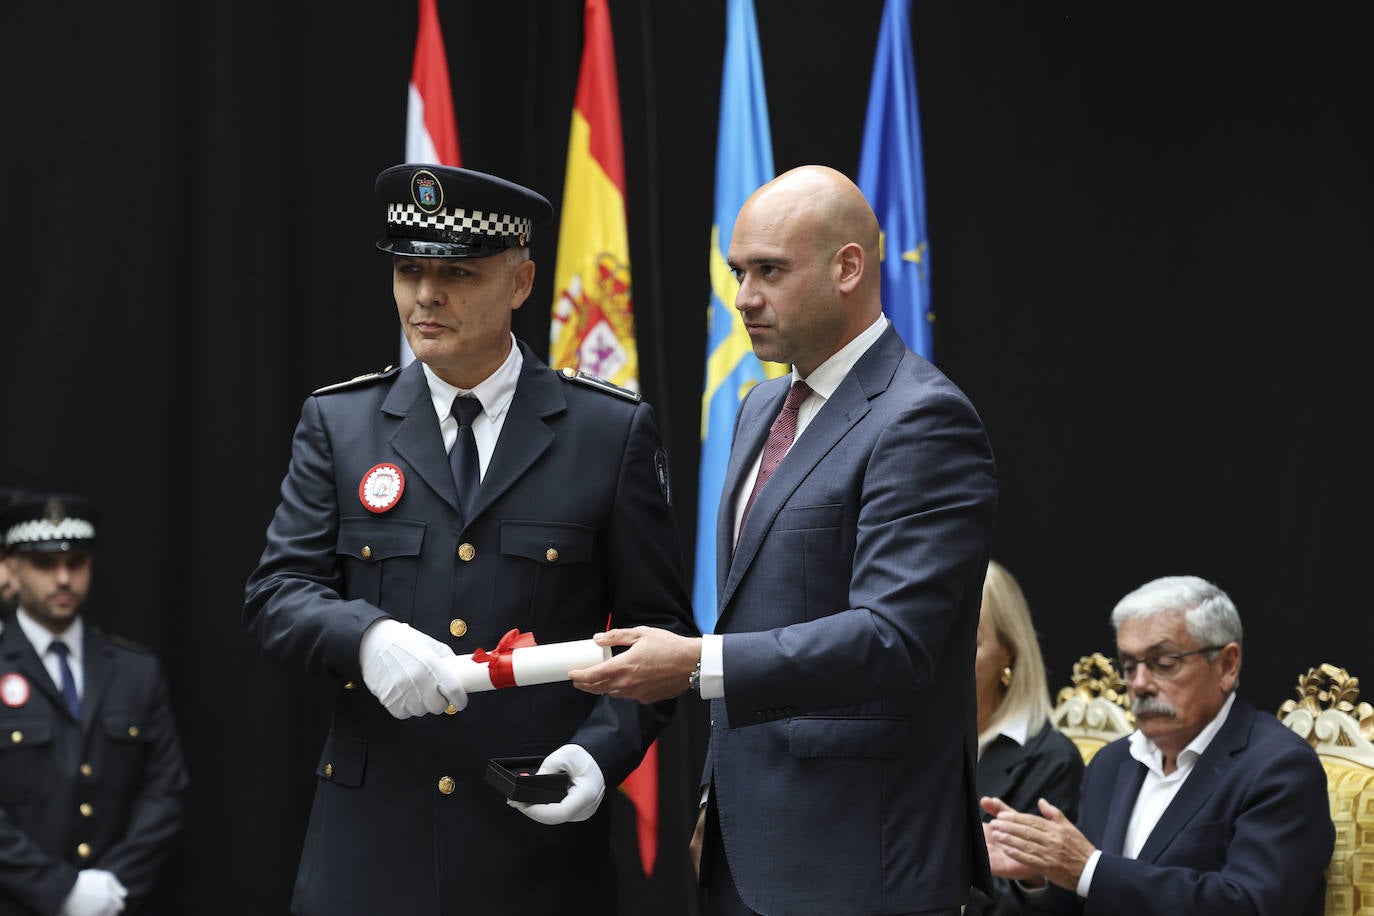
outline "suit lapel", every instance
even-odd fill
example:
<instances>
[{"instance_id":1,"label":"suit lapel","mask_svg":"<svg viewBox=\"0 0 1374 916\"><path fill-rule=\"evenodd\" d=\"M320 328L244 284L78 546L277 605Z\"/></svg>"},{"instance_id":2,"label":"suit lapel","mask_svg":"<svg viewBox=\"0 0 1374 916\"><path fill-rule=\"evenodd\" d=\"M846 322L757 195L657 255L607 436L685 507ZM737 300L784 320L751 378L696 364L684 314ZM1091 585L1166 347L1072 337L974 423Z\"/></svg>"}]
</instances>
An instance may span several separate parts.
<instances>
[{"instance_id":1,"label":"suit lapel","mask_svg":"<svg viewBox=\"0 0 1374 916\"><path fill-rule=\"evenodd\" d=\"M1107 815L1104 821L1100 844L1104 851L1120 855L1124 847L1126 833L1133 810L1147 771L1146 767L1127 753L1121 765L1121 774L1107 782L1113 789Z\"/></svg>"},{"instance_id":2,"label":"suit lapel","mask_svg":"<svg viewBox=\"0 0 1374 916\"><path fill-rule=\"evenodd\" d=\"M1139 860L1149 862L1155 861L1198 810L1213 794L1233 764L1235 755L1247 746L1255 711L1237 695L1225 723L1196 763L1192 772L1184 782L1150 834L1140 852Z\"/></svg>"},{"instance_id":3,"label":"suit lapel","mask_svg":"<svg viewBox=\"0 0 1374 916\"><path fill-rule=\"evenodd\" d=\"M551 444L555 436L543 418L566 409L566 396L561 387L564 383L520 342L524 362L518 383L485 475L479 488L475 506L466 519L466 524L471 524L476 517L513 485Z\"/></svg>"},{"instance_id":4,"label":"suit lapel","mask_svg":"<svg viewBox=\"0 0 1374 916\"><path fill-rule=\"evenodd\" d=\"M987 746L977 764L978 778L978 794L1004 799L1012 785L1011 773L1028 755L1030 749L1003 735L998 735Z\"/></svg>"},{"instance_id":5,"label":"suit lapel","mask_svg":"<svg viewBox=\"0 0 1374 916\"><path fill-rule=\"evenodd\" d=\"M741 407L741 414L728 460L726 474L718 504L717 533L717 595L723 595L734 552L734 518L739 489L754 457L761 451L774 418L780 411L790 384L790 375L758 385Z\"/></svg>"},{"instance_id":6,"label":"suit lapel","mask_svg":"<svg viewBox=\"0 0 1374 916\"><path fill-rule=\"evenodd\" d=\"M420 363L416 361L406 367L393 385L381 408L382 412L401 419L390 439L390 445L446 503L458 512L458 499L431 394Z\"/></svg>"},{"instance_id":7,"label":"suit lapel","mask_svg":"<svg viewBox=\"0 0 1374 916\"><path fill-rule=\"evenodd\" d=\"M88 624L85 633L82 653L83 675L84 681L81 699L81 721L83 733L89 733L106 691L106 687L115 669L113 653L103 637Z\"/></svg>"}]
</instances>

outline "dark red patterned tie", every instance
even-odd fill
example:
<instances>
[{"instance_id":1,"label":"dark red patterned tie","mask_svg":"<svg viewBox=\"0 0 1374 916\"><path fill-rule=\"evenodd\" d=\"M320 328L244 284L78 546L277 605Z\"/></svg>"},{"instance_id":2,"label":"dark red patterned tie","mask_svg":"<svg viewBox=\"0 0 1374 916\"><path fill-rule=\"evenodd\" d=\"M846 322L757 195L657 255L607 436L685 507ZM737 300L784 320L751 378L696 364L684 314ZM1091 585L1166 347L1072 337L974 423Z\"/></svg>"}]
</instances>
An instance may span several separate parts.
<instances>
[{"instance_id":1,"label":"dark red patterned tie","mask_svg":"<svg viewBox=\"0 0 1374 916\"><path fill-rule=\"evenodd\" d=\"M805 382L800 380L793 382L780 412L771 427L763 448L759 470L752 490L741 517L740 528L742 529L750 509L762 488L772 475L791 446L796 435L799 407L813 391Z\"/></svg>"}]
</instances>

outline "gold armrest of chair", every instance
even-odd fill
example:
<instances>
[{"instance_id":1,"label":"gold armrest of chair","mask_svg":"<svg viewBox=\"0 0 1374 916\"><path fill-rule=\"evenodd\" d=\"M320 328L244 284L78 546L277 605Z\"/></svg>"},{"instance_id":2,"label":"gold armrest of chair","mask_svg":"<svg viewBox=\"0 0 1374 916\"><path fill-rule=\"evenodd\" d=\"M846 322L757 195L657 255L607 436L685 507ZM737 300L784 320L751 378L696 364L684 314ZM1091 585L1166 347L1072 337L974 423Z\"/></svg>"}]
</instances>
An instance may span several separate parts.
<instances>
[{"instance_id":1,"label":"gold armrest of chair","mask_svg":"<svg viewBox=\"0 0 1374 916\"><path fill-rule=\"evenodd\" d=\"M1082 755L1085 765L1105 745L1132 732L1135 727L1124 683L1110 658L1098 653L1083 657L1074 665L1071 685L1060 690L1050 719L1058 730L1073 741Z\"/></svg>"},{"instance_id":2,"label":"gold armrest of chair","mask_svg":"<svg viewBox=\"0 0 1374 916\"><path fill-rule=\"evenodd\" d=\"M1330 811L1337 835L1333 855L1326 873L1326 916L1371 916L1374 912L1374 709L1368 702L1358 702L1359 680L1342 668L1324 663L1298 678L1297 700L1286 701L1277 713L1285 725L1307 740L1317 752L1327 776Z\"/></svg>"}]
</instances>

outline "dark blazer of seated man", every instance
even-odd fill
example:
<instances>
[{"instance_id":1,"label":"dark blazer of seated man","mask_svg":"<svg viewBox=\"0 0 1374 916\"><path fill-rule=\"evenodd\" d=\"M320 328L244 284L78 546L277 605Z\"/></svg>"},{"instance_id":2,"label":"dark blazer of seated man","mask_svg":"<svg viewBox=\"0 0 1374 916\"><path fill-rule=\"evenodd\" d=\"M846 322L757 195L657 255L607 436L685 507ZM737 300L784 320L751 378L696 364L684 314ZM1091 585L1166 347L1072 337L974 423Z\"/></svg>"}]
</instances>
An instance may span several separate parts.
<instances>
[{"instance_id":1,"label":"dark blazer of seated man","mask_svg":"<svg viewBox=\"0 0 1374 916\"><path fill-rule=\"evenodd\" d=\"M1321 916L1324 903L1324 871L1335 844L1324 773L1314 750L1272 716L1260 714L1235 692L1241 661L1241 622L1226 593L1200 578L1185 576L1156 579L1124 597L1112 612L1119 656L1138 730L1099 751L1085 773L1077 825L1041 799L1041 817L1016 811L995 798L983 798L983 807L995 817L984 827L993 873L1020 880L1023 891L1024 909L1089 914L1272 914L1276 916Z\"/></svg>"}]
</instances>

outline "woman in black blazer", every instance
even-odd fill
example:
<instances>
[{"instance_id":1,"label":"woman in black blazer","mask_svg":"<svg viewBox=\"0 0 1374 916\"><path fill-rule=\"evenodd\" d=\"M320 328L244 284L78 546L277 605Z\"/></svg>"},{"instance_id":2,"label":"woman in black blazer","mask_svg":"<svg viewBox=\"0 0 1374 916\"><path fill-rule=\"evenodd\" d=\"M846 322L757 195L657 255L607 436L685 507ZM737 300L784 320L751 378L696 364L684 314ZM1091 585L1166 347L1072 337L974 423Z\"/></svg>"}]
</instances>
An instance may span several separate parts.
<instances>
[{"instance_id":1,"label":"woman in black blazer","mask_svg":"<svg viewBox=\"0 0 1374 916\"><path fill-rule=\"evenodd\" d=\"M975 663L978 707L979 757L976 774L978 796L998 796L1018 811L1036 811L1038 798L1045 798L1075 820L1084 763L1076 746L1050 724L1051 707L1044 664L1025 597L1015 579L998 563L991 560L984 583ZM996 892L992 900L975 889L965 910L966 916L1005 916L1019 912L1006 878L995 878Z\"/></svg>"}]
</instances>

